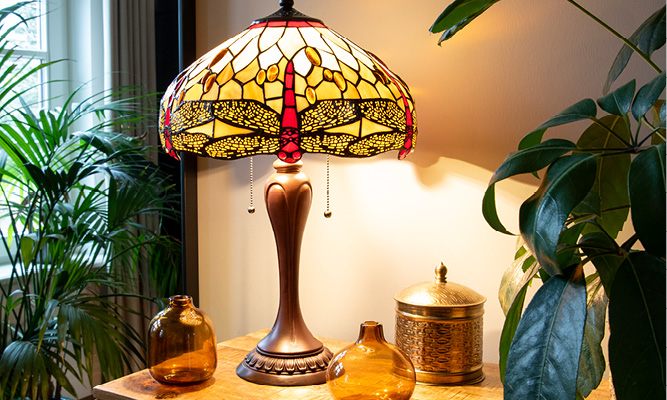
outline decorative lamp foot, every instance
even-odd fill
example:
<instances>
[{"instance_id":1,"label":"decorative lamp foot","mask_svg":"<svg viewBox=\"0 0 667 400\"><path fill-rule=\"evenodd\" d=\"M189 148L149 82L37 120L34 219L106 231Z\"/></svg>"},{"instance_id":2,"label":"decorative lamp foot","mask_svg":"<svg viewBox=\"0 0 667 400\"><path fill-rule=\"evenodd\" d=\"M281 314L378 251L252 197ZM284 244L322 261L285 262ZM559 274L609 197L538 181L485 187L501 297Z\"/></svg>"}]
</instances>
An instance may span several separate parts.
<instances>
[{"instance_id":1,"label":"decorative lamp foot","mask_svg":"<svg viewBox=\"0 0 667 400\"><path fill-rule=\"evenodd\" d=\"M326 372L329 362L333 356L332 352L323 346L321 351L317 354L313 354L300 356L292 354L267 354L256 348L247 354L243 362L237 367L236 372L238 376L248 381L259 384L281 386L301 386L321 384L326 383Z\"/></svg>"}]
</instances>

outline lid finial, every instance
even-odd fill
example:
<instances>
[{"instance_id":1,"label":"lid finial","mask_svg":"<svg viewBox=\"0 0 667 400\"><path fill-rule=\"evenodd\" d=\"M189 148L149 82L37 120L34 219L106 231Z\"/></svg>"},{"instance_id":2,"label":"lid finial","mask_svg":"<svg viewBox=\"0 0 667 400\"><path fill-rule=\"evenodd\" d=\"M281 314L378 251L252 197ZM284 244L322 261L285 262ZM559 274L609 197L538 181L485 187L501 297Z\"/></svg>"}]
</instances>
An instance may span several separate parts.
<instances>
[{"instance_id":1,"label":"lid finial","mask_svg":"<svg viewBox=\"0 0 667 400\"><path fill-rule=\"evenodd\" d=\"M443 262L441 262L441 264L435 268L436 282L437 283L446 283L447 281L446 275L447 275L448 270L446 266L445 266Z\"/></svg>"}]
</instances>

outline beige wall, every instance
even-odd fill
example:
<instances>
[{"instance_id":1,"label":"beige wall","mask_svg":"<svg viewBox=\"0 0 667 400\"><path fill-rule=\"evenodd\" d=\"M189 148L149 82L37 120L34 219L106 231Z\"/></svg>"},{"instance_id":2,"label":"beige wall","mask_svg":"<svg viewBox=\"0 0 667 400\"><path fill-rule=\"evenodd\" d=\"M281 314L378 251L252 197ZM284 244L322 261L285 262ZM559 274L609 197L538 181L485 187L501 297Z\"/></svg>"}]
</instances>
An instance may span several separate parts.
<instances>
[{"instance_id":1,"label":"beige wall","mask_svg":"<svg viewBox=\"0 0 667 400\"><path fill-rule=\"evenodd\" d=\"M547 118L584 97L599 96L608 68L621 44L563 0L506 0L499 3L455 38L437 47L437 36L429 34L427 29L448 1L355 0L319 1L296 1L296 9L323 20L330 27L379 56L408 83L416 100L420 135L416 152L400 163L392 153L369 159L331 159L331 197L333 218L325 220L325 156L305 155L304 170L312 179L314 190L313 206L303 242L301 268L301 298L304 317L315 335L354 340L360 323L371 318L384 324L388 339L394 340L394 294L408 285L433 279L433 268L442 261L450 268L449 280L469 286L488 298L485 318L484 361L497 362L497 348L504 317L497 300L497 289L502 273L512 260L515 238L497 233L487 226L480 213L482 196L492 172L523 136ZM199 159L200 306L212 316L220 341L273 325L278 303L277 262L272 232L262 200L263 182L271 172L272 156L255 157L256 214L247 215L249 160L225 161ZM278 0L197 0L197 54L201 54L247 27L252 20L270 14L278 8ZM661 0L623 1L581 1L627 36L661 4ZM516 230L518 206L535 188L532 181L503 183L497 192L502 221ZM631 64L640 75L651 71L636 61ZM664 51L655 58L664 61Z\"/></svg>"}]
</instances>

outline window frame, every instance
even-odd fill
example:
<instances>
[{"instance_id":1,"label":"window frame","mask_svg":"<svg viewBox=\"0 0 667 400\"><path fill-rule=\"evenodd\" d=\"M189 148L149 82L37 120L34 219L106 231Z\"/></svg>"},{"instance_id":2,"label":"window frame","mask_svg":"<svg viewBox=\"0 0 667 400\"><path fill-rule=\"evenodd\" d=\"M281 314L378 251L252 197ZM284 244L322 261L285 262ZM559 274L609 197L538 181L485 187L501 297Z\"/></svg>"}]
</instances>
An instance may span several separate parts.
<instances>
[{"instance_id":1,"label":"window frame","mask_svg":"<svg viewBox=\"0 0 667 400\"><path fill-rule=\"evenodd\" d=\"M100 92L110 86L109 37L108 9L110 0L95 1L85 0L39 0L42 13L40 17L42 50L13 49L16 57L34 57L44 62L57 61L43 69L41 80L44 84L41 93L41 97L49 108L60 107L71 93L82 85L86 85L79 95L83 98L93 93ZM0 245L0 282L10 276L12 266L4 246Z\"/></svg>"}]
</instances>

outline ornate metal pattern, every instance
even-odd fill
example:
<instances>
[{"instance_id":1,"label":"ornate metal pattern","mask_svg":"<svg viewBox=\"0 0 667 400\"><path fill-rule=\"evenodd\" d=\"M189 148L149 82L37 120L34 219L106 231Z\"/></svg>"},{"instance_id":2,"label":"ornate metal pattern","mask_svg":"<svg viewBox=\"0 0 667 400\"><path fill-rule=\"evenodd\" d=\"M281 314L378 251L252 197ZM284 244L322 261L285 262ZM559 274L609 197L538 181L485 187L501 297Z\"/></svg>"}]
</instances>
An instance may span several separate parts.
<instances>
[{"instance_id":1,"label":"ornate metal pattern","mask_svg":"<svg viewBox=\"0 0 667 400\"><path fill-rule=\"evenodd\" d=\"M246 367L252 370L268 374L281 375L308 374L326 370L333 354L326 346L323 351L316 355L298 358L289 358L273 357L259 353L256 348L247 354L243 362Z\"/></svg>"},{"instance_id":2,"label":"ornate metal pattern","mask_svg":"<svg viewBox=\"0 0 667 400\"><path fill-rule=\"evenodd\" d=\"M459 374L479 370L483 364L482 358L483 318L442 321L413 319L397 314L396 319L396 345L408 355L417 369L421 371L454 374Z\"/></svg>"}]
</instances>

